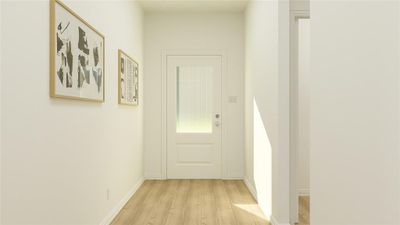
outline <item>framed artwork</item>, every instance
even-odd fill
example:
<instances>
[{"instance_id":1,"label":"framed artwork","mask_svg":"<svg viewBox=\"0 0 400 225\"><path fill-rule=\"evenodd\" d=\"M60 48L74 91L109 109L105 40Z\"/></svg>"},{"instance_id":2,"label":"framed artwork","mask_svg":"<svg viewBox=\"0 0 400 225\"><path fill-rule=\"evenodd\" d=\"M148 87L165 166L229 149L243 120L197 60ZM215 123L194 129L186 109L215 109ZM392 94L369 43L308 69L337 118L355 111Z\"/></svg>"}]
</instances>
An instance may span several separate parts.
<instances>
[{"instance_id":1,"label":"framed artwork","mask_svg":"<svg viewBox=\"0 0 400 225\"><path fill-rule=\"evenodd\" d=\"M119 104L132 105L138 105L138 97L139 91L138 87L139 77L139 72L138 63L121 50L118 50L118 67L119 73L118 71L119 85L118 89L120 94L118 94L119 98L118 100Z\"/></svg>"},{"instance_id":2,"label":"framed artwork","mask_svg":"<svg viewBox=\"0 0 400 225\"><path fill-rule=\"evenodd\" d=\"M104 102L105 94L105 77L105 68L104 55L105 51L104 42L104 36L75 13L59 0L50 0L50 97L100 102Z\"/></svg>"}]
</instances>

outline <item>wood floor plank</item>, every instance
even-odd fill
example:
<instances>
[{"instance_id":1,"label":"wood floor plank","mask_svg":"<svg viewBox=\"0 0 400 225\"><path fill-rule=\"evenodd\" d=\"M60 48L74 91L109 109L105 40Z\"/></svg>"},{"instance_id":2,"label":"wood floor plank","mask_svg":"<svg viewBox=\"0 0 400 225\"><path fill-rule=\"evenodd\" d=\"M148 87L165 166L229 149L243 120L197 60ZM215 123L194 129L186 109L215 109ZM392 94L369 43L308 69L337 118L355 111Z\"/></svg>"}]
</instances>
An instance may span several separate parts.
<instances>
[{"instance_id":1,"label":"wood floor plank","mask_svg":"<svg viewBox=\"0 0 400 225\"><path fill-rule=\"evenodd\" d=\"M158 201L156 201L151 210L148 211L146 216L143 217L143 220L138 222L138 224L148 225L155 224L165 224L168 217L168 213L171 207L171 205L176 194L178 185L178 180L169 180L165 181L166 185L165 189L159 197Z\"/></svg>"},{"instance_id":2,"label":"wood floor plank","mask_svg":"<svg viewBox=\"0 0 400 225\"><path fill-rule=\"evenodd\" d=\"M132 198L127 203L113 221L112 225L265 225L269 224L260 213L261 211L256 202L242 181L202 180L167 180L165 181L145 181Z\"/></svg>"},{"instance_id":3,"label":"wood floor plank","mask_svg":"<svg viewBox=\"0 0 400 225\"><path fill-rule=\"evenodd\" d=\"M215 200L213 195L212 192L213 184L212 186L213 181L211 180L202 180L200 183L200 193L201 191L200 198L200 224L203 225L218 225L217 222L216 209Z\"/></svg>"},{"instance_id":4,"label":"wood floor plank","mask_svg":"<svg viewBox=\"0 0 400 225\"><path fill-rule=\"evenodd\" d=\"M262 225L270 225L269 221L267 219L258 205L257 202L251 194L244 183L245 182L240 181L236 181L236 186L240 194L243 201L248 203L247 204L246 210L247 210L253 215L255 219L257 224Z\"/></svg>"},{"instance_id":5,"label":"wood floor plank","mask_svg":"<svg viewBox=\"0 0 400 225\"><path fill-rule=\"evenodd\" d=\"M236 188L235 185L234 181L224 181L224 186L229 196L232 205L236 220L238 225L256 225L256 222L253 217L248 214L247 212L240 208L239 207L238 205L242 204L246 204L240 197Z\"/></svg>"},{"instance_id":6,"label":"wood floor plank","mask_svg":"<svg viewBox=\"0 0 400 225\"><path fill-rule=\"evenodd\" d=\"M310 197L308 196L299 196L299 224L304 225L309 225L310 223L309 219L310 217Z\"/></svg>"},{"instance_id":7,"label":"wood floor plank","mask_svg":"<svg viewBox=\"0 0 400 225\"><path fill-rule=\"evenodd\" d=\"M252 206L256 204L254 200L250 197L252 196L246 197L244 194L246 193L241 192L240 186L240 182L243 182L241 181L224 181L226 189L233 205L233 209L235 214L235 216L239 225L250 225L269 224L268 221L260 221L260 219L250 210L252 210Z\"/></svg>"},{"instance_id":8,"label":"wood floor plank","mask_svg":"<svg viewBox=\"0 0 400 225\"><path fill-rule=\"evenodd\" d=\"M190 180L180 180L178 185L177 192L169 210L167 219L165 225L183 225L185 209L187 204L188 199L188 195L191 185L191 184Z\"/></svg>"},{"instance_id":9,"label":"wood floor plank","mask_svg":"<svg viewBox=\"0 0 400 225\"><path fill-rule=\"evenodd\" d=\"M230 199L227 193L222 180L216 180L213 184L213 194L216 207L216 214L217 220L219 225L238 225L237 221L236 220Z\"/></svg>"},{"instance_id":10,"label":"wood floor plank","mask_svg":"<svg viewBox=\"0 0 400 225\"><path fill-rule=\"evenodd\" d=\"M201 212L200 207L200 180L191 180L191 185L188 196L187 203L186 207L185 208L183 224L192 225L200 225Z\"/></svg>"},{"instance_id":11,"label":"wood floor plank","mask_svg":"<svg viewBox=\"0 0 400 225\"><path fill-rule=\"evenodd\" d=\"M160 220L162 222L163 218L160 214L168 204L168 198L172 192L171 192L173 188L173 184L171 180L166 181L159 181L161 184L160 188L152 195L149 195L142 204L143 209L143 213L137 217L132 225L144 225L153 224L152 221ZM162 224L160 221L159 224ZM169 209L169 205L167 209ZM166 214L165 217L166 220Z\"/></svg>"},{"instance_id":12,"label":"wood floor plank","mask_svg":"<svg viewBox=\"0 0 400 225\"><path fill-rule=\"evenodd\" d=\"M112 225L122 225L127 224L136 216L140 209L137 205L144 201L149 192L153 189L153 182L148 180L146 180L136 192L133 196L125 205L118 215L115 218L112 223Z\"/></svg>"},{"instance_id":13,"label":"wood floor plank","mask_svg":"<svg viewBox=\"0 0 400 225\"><path fill-rule=\"evenodd\" d=\"M149 184L146 197L146 198L141 201L137 201L129 207L132 211L132 213L126 213L129 209L125 211L126 215L122 217L112 225L132 225L136 224L137 220L142 217L145 212L151 207L152 207L158 196L162 191L162 189L161 189L163 185L162 181L152 180L148 181Z\"/></svg>"}]
</instances>

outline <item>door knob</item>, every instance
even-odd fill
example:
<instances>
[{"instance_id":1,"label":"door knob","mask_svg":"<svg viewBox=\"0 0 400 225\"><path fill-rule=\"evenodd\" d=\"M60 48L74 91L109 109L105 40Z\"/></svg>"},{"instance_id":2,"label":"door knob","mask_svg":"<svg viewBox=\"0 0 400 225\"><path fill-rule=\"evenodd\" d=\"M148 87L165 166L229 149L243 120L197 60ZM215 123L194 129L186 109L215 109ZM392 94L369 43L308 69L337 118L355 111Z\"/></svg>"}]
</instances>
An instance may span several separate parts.
<instances>
[{"instance_id":1,"label":"door knob","mask_svg":"<svg viewBox=\"0 0 400 225\"><path fill-rule=\"evenodd\" d=\"M221 117L219 113L216 113L215 116L215 126L218 127L220 126L220 117Z\"/></svg>"}]
</instances>

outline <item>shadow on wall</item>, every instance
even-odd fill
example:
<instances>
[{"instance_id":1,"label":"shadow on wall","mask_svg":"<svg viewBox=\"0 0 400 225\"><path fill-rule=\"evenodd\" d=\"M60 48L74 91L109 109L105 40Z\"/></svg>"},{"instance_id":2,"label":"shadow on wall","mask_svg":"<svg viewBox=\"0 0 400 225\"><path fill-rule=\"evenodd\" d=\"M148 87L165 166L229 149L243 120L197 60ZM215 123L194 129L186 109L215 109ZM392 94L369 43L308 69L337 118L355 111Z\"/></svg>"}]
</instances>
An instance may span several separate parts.
<instances>
[{"instance_id":1,"label":"shadow on wall","mask_svg":"<svg viewBox=\"0 0 400 225\"><path fill-rule=\"evenodd\" d=\"M253 165L253 169L255 189L258 203L263 212L268 219L272 213L272 149L271 144L258 107L256 99L254 97L253 102Z\"/></svg>"}]
</instances>

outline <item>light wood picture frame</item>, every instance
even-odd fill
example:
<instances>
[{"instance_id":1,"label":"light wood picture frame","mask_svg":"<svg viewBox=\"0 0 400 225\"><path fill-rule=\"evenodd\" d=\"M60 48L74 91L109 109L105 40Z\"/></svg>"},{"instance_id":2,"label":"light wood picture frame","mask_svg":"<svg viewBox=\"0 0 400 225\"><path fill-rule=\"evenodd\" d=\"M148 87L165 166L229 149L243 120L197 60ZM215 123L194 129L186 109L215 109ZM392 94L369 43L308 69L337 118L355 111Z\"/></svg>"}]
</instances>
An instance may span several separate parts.
<instances>
[{"instance_id":1,"label":"light wood picture frame","mask_svg":"<svg viewBox=\"0 0 400 225\"><path fill-rule=\"evenodd\" d=\"M59 0L50 0L50 97L68 99L98 102L104 102L105 98L105 38L102 34Z\"/></svg>"},{"instance_id":2,"label":"light wood picture frame","mask_svg":"<svg viewBox=\"0 0 400 225\"><path fill-rule=\"evenodd\" d=\"M139 66L137 62L123 51L120 48L118 51L118 103L125 105L137 106L139 103Z\"/></svg>"}]
</instances>

